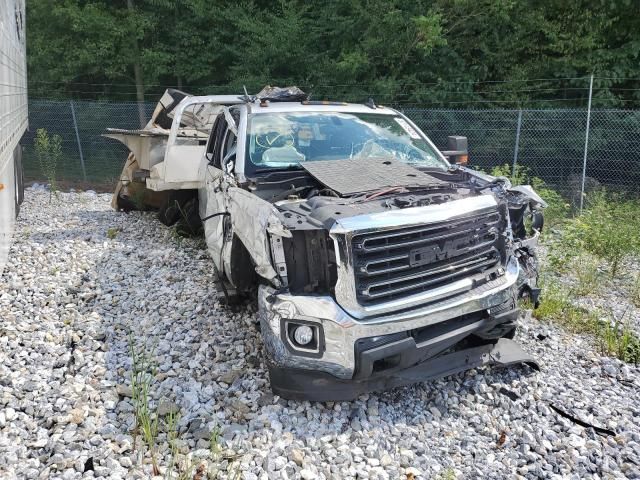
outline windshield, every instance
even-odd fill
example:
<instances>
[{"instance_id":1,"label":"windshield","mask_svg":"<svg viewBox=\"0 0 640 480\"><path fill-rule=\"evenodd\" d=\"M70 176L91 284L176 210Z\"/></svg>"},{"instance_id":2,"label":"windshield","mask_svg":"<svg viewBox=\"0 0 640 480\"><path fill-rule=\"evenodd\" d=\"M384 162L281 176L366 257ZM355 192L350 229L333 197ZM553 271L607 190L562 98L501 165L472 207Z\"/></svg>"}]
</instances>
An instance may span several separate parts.
<instances>
[{"instance_id":1,"label":"windshield","mask_svg":"<svg viewBox=\"0 0 640 480\"><path fill-rule=\"evenodd\" d=\"M439 157L431 146L402 116L364 113L313 112L302 112L288 113L259 113L249 117L247 141L248 170L283 168L298 165L299 163L318 160L337 160L352 158L393 158L418 167L436 168L446 170L449 166L447 162Z\"/></svg>"}]
</instances>

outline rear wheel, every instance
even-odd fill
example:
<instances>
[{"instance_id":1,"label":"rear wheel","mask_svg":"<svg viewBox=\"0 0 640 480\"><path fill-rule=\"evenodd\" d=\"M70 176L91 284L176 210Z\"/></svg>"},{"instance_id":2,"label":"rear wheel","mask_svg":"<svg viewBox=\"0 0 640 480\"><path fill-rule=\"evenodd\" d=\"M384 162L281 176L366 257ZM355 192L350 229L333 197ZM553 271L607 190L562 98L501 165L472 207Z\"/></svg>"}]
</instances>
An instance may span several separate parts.
<instances>
[{"instance_id":1,"label":"rear wheel","mask_svg":"<svg viewBox=\"0 0 640 480\"><path fill-rule=\"evenodd\" d=\"M22 148L19 144L14 151L14 168L15 190L15 213L16 219L18 215L20 210L20 206L23 202L24 198L24 178L22 164Z\"/></svg>"},{"instance_id":2,"label":"rear wheel","mask_svg":"<svg viewBox=\"0 0 640 480\"><path fill-rule=\"evenodd\" d=\"M177 191L172 191L167 195L167 199L158 211L158 218L160 222L167 226L172 226L183 217L184 207L187 202L194 197L193 191L185 190L179 190Z\"/></svg>"},{"instance_id":3,"label":"rear wheel","mask_svg":"<svg viewBox=\"0 0 640 480\"><path fill-rule=\"evenodd\" d=\"M199 216L199 204L197 198L192 198L182 205L179 210L179 218L176 227L178 233L183 236L191 237L200 235L202 232L202 223Z\"/></svg>"}]
</instances>

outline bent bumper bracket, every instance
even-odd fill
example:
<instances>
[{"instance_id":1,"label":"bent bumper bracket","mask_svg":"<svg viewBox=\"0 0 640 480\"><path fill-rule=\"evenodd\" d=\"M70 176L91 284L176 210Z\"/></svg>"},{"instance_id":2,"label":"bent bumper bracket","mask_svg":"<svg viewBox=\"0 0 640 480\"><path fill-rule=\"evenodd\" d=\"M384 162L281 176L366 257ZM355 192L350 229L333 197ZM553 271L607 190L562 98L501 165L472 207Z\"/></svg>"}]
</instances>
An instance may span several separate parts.
<instances>
[{"instance_id":1,"label":"bent bumper bracket","mask_svg":"<svg viewBox=\"0 0 640 480\"><path fill-rule=\"evenodd\" d=\"M540 370L540 366L534 358L528 354L515 342L509 339L501 338L495 342L442 355L402 370L386 373L381 373L362 380L348 380L340 379L324 372L290 368L284 368L269 364L271 384L274 393L286 399L318 401L350 401L364 393L389 389L435 379L485 365L507 366L517 363L524 363L536 370Z\"/></svg>"}]
</instances>

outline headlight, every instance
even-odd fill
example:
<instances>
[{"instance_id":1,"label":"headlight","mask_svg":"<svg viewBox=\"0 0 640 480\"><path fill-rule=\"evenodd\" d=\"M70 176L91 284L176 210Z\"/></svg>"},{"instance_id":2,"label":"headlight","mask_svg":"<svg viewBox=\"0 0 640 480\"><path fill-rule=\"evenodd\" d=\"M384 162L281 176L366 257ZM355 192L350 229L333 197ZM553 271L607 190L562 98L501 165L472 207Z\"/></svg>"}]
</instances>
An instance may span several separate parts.
<instances>
[{"instance_id":1,"label":"headlight","mask_svg":"<svg viewBox=\"0 0 640 480\"><path fill-rule=\"evenodd\" d=\"M313 332L312 328L306 325L302 325L294 328L294 339L296 343L303 346L308 344L312 342L313 338Z\"/></svg>"},{"instance_id":2,"label":"headlight","mask_svg":"<svg viewBox=\"0 0 640 480\"><path fill-rule=\"evenodd\" d=\"M281 337L285 344L288 350L296 355L309 357L320 358L324 350L324 336L321 324L300 319L281 319Z\"/></svg>"}]
</instances>

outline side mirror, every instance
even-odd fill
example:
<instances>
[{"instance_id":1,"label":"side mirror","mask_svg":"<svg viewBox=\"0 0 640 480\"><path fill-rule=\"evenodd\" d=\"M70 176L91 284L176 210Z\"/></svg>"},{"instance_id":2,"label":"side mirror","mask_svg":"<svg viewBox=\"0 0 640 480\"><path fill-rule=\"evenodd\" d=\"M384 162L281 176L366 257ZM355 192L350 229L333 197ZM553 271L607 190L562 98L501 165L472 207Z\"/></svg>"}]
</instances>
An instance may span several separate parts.
<instances>
[{"instance_id":1,"label":"side mirror","mask_svg":"<svg viewBox=\"0 0 640 480\"><path fill-rule=\"evenodd\" d=\"M467 137L461 136L448 136L447 146L448 150L442 151L443 155L453 164L466 165L468 162L468 142Z\"/></svg>"}]
</instances>

